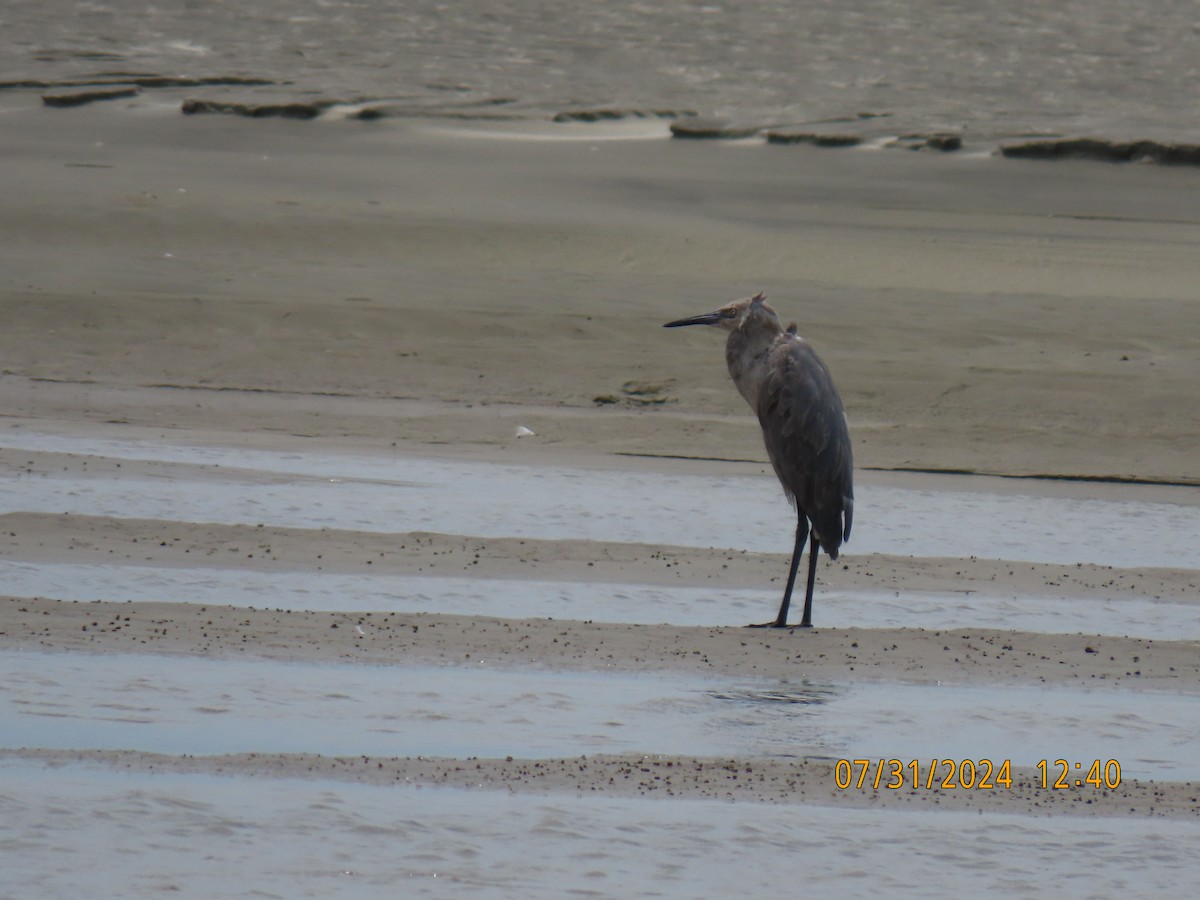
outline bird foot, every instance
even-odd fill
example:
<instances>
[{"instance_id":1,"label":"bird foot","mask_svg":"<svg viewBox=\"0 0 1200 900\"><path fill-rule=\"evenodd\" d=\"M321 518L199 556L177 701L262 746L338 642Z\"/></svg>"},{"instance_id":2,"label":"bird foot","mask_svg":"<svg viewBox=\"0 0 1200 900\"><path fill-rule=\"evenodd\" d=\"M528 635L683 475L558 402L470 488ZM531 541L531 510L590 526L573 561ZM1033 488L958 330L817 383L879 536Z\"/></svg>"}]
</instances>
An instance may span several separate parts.
<instances>
[{"instance_id":1,"label":"bird foot","mask_svg":"<svg viewBox=\"0 0 1200 900\"><path fill-rule=\"evenodd\" d=\"M772 621L765 623L754 623L744 626L748 628L776 628L785 629L812 628L811 623L794 625L790 625L776 621Z\"/></svg>"}]
</instances>

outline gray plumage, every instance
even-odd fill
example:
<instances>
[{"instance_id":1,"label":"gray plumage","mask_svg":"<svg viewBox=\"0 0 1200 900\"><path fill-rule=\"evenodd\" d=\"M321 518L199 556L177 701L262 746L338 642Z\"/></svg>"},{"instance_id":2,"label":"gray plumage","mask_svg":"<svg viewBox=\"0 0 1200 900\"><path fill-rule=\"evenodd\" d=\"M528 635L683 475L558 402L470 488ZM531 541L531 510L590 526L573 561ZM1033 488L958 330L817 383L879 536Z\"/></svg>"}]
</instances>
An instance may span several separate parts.
<instances>
[{"instance_id":1,"label":"gray plumage","mask_svg":"<svg viewBox=\"0 0 1200 900\"><path fill-rule=\"evenodd\" d=\"M762 293L725 305L715 312L670 322L665 327L705 324L723 327L727 331L726 360L729 373L740 393L758 416L767 452L779 481L798 514L796 542L783 601L774 626L785 627L798 564L807 540L812 539L802 627L810 627L813 586L819 548L823 548L835 560L842 542L849 539L853 517L852 450L842 403L829 371L810 344L798 335L794 324L785 331Z\"/></svg>"}]
</instances>

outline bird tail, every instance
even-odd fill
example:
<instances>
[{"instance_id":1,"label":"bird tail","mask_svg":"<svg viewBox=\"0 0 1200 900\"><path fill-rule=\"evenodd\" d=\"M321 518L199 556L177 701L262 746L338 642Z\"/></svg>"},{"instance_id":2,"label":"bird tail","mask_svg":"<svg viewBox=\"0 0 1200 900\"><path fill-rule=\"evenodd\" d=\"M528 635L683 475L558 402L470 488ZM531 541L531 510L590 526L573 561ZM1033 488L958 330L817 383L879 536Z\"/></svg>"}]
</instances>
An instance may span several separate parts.
<instances>
[{"instance_id":1,"label":"bird tail","mask_svg":"<svg viewBox=\"0 0 1200 900\"><path fill-rule=\"evenodd\" d=\"M843 497L842 509L830 509L822 512L811 520L813 530L816 534L821 546L832 560L838 559L840 545L849 539L853 517L853 497Z\"/></svg>"},{"instance_id":2,"label":"bird tail","mask_svg":"<svg viewBox=\"0 0 1200 900\"><path fill-rule=\"evenodd\" d=\"M812 530L820 544L821 549L825 551L831 559L836 560L841 542L842 527L839 514L834 511L828 511L810 519Z\"/></svg>"}]
</instances>

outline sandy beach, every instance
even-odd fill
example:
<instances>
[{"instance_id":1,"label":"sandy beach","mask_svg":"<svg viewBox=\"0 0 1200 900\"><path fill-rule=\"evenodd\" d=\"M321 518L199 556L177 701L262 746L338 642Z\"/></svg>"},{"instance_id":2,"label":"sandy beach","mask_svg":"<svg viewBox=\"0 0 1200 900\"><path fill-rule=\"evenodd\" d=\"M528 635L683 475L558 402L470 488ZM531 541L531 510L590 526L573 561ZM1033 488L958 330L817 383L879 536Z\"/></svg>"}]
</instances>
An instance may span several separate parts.
<instances>
[{"instance_id":1,"label":"sandy beach","mask_svg":"<svg viewBox=\"0 0 1200 900\"><path fill-rule=\"evenodd\" d=\"M852 419L857 466L1197 483L1194 316L1198 229L1188 199L1200 175L1191 168L1058 166L981 157L666 141L661 123L644 139L600 140L605 125L510 131L404 123L363 131L359 123L254 121L86 109L10 111L5 367L5 408L34 407L40 418L86 416L94 392L122 386L138 392L98 398L103 419L243 433L234 398L241 392L256 431L368 439L446 453L509 444L514 422L534 429L540 450L761 460L760 442L726 376L715 336L661 331L662 322L764 289L787 320L795 319L829 362ZM219 404L148 387L209 390Z\"/></svg>"},{"instance_id":2,"label":"sandy beach","mask_svg":"<svg viewBox=\"0 0 1200 900\"><path fill-rule=\"evenodd\" d=\"M0 793L13 812L7 841L43 861L9 875L13 894L74 883L65 873L90 858L76 847L57 876L25 821L56 821L33 787L51 772L91 790L192 791L191 775L268 794L279 780L321 791L371 785L434 820L469 790L491 803L655 802L611 813L630 822L717 800L731 816L772 803L827 828L852 845L864 810L920 815L920 828L960 830L964 811L1036 843L1049 823L1095 819L1132 847L1195 840L1200 807L1198 775L1153 753L1120 759L1130 734L1177 749L1196 737L1200 676L1200 498L1198 169L882 151L672 140L663 123L545 125L186 117L144 98L55 111L9 94L3 108L0 375L0 574L0 618L0 657L82 667L107 657L131 668L110 717L47 678L14 681L0 691L2 721L59 743L0 742ZM514 748L508 755L422 753L400 729L386 754L265 744L175 752L142 741L138 725L221 703L148 698L156 668L215 660L255 666L286 684L290 665L438 680L436 672L539 679L530 696L552 695L558 678L582 677L580 690L620 694L626 679L695 678L712 697L753 682L763 722L799 707L766 702L770 684L817 685L816 715L863 690L905 689L913 707L893 709L895 743L831 737L710 754L663 749L658 726L630 726L619 738L523 756L521 746L556 730L509 711L479 725ZM663 331L661 324L760 290L820 350L843 393L865 502L842 560L821 564L812 632L739 628L774 615L791 541L792 515L774 483L754 419L728 381L717 334ZM986 728L1003 728L1011 698L939 721L939 687L1064 698L1056 715L1035 717L1007 790L838 788L839 758L904 758L909 732L932 731L933 758L1000 759ZM481 857L404 858L430 896L433 870L470 896L551 896L563 871L490 882L486 862L505 843L532 847L528 823L473 835ZM1118 787L1041 788L1036 762L1064 757L1073 727L1125 771ZM762 486L763 539L726 504L707 505L705 480L735 496L747 483ZM1070 870L1045 859L984 886L1019 893ZM577 887L621 895L621 854L609 849ZM480 475L469 499L448 480L424 510L425 465ZM1171 857L1152 882L1168 896L1195 879L1195 863ZM1130 862L1115 855L1080 892L1105 897ZM1116 711L1099 732L1071 720L1078 698ZM657 872L667 896L699 896L685 871ZM896 619L855 622L852 610L886 596ZM716 591L746 605L710 613L694 604ZM592 504L590 489L631 510L629 522ZM139 895L189 880L167 873L138 884ZM954 550L954 533L980 533L980 552ZM977 512L980 498L1038 521ZM371 868L350 849L328 871ZM1063 824L1068 856L1092 834ZM478 606L440 605L452 586ZM354 585L394 597L361 605ZM519 604L548 591L544 616ZM54 715L79 730L36 731ZM1060 527L1065 548L1035 552ZM317 896L319 878L282 894ZM670 490L696 505L661 509ZM1106 545L1136 548L1114 566ZM446 692L439 716L454 720L456 700ZM610 612L620 597L645 618ZM919 707L936 726L905 725ZM1028 618L1011 628L1001 601ZM890 544L912 528L919 548ZM743 832L755 853L772 844Z\"/></svg>"}]
</instances>

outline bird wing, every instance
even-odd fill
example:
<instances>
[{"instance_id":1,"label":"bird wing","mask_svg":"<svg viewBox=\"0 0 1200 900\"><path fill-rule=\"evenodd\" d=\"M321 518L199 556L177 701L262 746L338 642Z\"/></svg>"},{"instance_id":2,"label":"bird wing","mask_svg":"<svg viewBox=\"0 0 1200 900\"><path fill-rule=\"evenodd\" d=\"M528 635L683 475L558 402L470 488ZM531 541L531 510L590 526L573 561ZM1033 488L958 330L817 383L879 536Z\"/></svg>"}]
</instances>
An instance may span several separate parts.
<instances>
[{"instance_id":1,"label":"bird wing","mask_svg":"<svg viewBox=\"0 0 1200 900\"><path fill-rule=\"evenodd\" d=\"M853 513L852 451L842 403L828 369L810 345L790 330L777 338L767 357L767 375L759 392L757 411L769 457L787 495L810 520L822 543L835 559L839 544L849 536Z\"/></svg>"}]
</instances>

